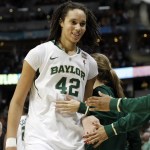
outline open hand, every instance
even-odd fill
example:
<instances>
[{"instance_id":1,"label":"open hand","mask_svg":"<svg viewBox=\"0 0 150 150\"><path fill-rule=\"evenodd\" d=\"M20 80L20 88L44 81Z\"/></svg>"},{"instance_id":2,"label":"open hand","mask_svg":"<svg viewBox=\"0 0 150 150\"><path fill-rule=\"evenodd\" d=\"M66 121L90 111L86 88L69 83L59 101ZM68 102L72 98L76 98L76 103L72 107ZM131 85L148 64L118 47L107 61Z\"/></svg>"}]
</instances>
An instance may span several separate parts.
<instances>
[{"instance_id":1,"label":"open hand","mask_svg":"<svg viewBox=\"0 0 150 150\"><path fill-rule=\"evenodd\" d=\"M99 93L100 97L96 96L93 96L89 98L86 100L86 104L89 106L93 106L88 110L93 111L108 111L111 109L109 107L110 101L112 97L109 96L102 93Z\"/></svg>"},{"instance_id":2,"label":"open hand","mask_svg":"<svg viewBox=\"0 0 150 150\"><path fill-rule=\"evenodd\" d=\"M64 114L74 113L78 111L80 104L81 103L77 100L72 99L72 97L68 95L66 95L66 100L60 100L56 101L56 106L55 104L56 108L56 109L59 113Z\"/></svg>"},{"instance_id":3,"label":"open hand","mask_svg":"<svg viewBox=\"0 0 150 150\"><path fill-rule=\"evenodd\" d=\"M82 119L82 123L84 131L84 135L89 135L87 134L94 133L96 130L96 126L92 125L95 123L95 124L99 124L100 126L100 123L98 119L94 116L86 116L88 117L85 117Z\"/></svg>"},{"instance_id":4,"label":"open hand","mask_svg":"<svg viewBox=\"0 0 150 150\"><path fill-rule=\"evenodd\" d=\"M108 139L108 137L104 128L105 127L100 124L94 123L92 124L95 126L96 130L95 132L84 135L83 137L86 144L94 144L93 148L94 147L95 148L99 146L102 142Z\"/></svg>"}]
</instances>

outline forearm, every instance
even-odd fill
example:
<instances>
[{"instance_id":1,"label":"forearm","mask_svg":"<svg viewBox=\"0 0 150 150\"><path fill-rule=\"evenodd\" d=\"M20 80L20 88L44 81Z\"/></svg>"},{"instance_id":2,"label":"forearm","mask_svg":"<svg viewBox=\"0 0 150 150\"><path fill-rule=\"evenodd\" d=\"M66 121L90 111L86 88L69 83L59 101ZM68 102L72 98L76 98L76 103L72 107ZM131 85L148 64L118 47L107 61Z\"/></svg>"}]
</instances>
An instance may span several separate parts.
<instances>
[{"instance_id":1,"label":"forearm","mask_svg":"<svg viewBox=\"0 0 150 150\"><path fill-rule=\"evenodd\" d=\"M130 114L129 114L126 116L121 118L117 121L110 125L105 126L105 129L108 136L111 137L115 135L117 135L121 133L126 133L124 132L130 131L136 128L137 128L150 119L150 115L145 113L138 114L132 113Z\"/></svg>"},{"instance_id":2,"label":"forearm","mask_svg":"<svg viewBox=\"0 0 150 150\"><path fill-rule=\"evenodd\" d=\"M10 137L16 137L17 133L17 131L20 119L22 114L24 103L26 99L28 93L33 83L34 78L35 76L35 72L31 66L25 61L24 60L23 69L20 78L17 84L17 86L14 93L13 97L11 101L8 114L8 118L7 133L7 138Z\"/></svg>"},{"instance_id":3,"label":"forearm","mask_svg":"<svg viewBox=\"0 0 150 150\"><path fill-rule=\"evenodd\" d=\"M11 137L15 137L16 139L17 135L17 131L20 119L22 114L23 106L14 102L11 102L10 105L8 115L7 131L7 138Z\"/></svg>"},{"instance_id":4,"label":"forearm","mask_svg":"<svg viewBox=\"0 0 150 150\"><path fill-rule=\"evenodd\" d=\"M123 112L127 113L131 112L140 113L145 112L149 113L150 111L150 95L146 95L148 96L144 96L136 98L121 98L123 99L112 98L110 102L110 110L120 111Z\"/></svg>"}]
</instances>

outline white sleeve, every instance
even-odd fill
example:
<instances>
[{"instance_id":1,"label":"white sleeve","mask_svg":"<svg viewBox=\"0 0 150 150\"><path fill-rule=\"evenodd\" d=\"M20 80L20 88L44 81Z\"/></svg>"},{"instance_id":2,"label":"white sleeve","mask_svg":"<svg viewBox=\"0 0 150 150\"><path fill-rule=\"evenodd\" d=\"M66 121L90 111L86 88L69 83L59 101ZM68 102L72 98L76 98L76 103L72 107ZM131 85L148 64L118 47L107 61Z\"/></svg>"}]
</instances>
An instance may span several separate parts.
<instances>
[{"instance_id":1,"label":"white sleeve","mask_svg":"<svg viewBox=\"0 0 150 150\"><path fill-rule=\"evenodd\" d=\"M97 76L98 74L98 68L97 63L94 58L90 56L89 59L89 71L88 80L89 80Z\"/></svg>"},{"instance_id":2,"label":"white sleeve","mask_svg":"<svg viewBox=\"0 0 150 150\"><path fill-rule=\"evenodd\" d=\"M42 45L40 45L30 50L26 56L24 60L26 60L35 71L37 71L38 67L39 69L40 67L41 66L44 59L44 46Z\"/></svg>"}]
</instances>

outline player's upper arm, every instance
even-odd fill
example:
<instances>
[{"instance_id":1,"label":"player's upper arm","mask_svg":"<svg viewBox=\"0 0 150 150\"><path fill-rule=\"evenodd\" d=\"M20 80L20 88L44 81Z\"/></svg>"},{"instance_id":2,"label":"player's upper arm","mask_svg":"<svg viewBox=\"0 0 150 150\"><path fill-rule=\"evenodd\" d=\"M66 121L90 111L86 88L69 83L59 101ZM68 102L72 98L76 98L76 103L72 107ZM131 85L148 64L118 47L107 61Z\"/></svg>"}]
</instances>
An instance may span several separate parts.
<instances>
[{"instance_id":1,"label":"player's upper arm","mask_svg":"<svg viewBox=\"0 0 150 150\"><path fill-rule=\"evenodd\" d=\"M93 78L87 81L85 88L84 98L84 102L88 97L91 97L93 92L93 88L96 78L96 77Z\"/></svg>"}]
</instances>

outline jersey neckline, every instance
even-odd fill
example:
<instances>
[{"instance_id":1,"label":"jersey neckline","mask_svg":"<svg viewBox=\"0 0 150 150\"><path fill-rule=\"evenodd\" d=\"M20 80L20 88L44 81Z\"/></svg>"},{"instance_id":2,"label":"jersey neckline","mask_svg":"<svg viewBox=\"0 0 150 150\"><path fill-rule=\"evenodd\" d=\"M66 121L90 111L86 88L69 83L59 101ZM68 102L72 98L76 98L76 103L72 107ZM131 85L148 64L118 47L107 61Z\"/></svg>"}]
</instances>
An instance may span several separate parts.
<instances>
[{"instance_id":1,"label":"jersey neckline","mask_svg":"<svg viewBox=\"0 0 150 150\"><path fill-rule=\"evenodd\" d=\"M55 40L50 41L61 50L67 54L68 55L65 51L65 50L60 47L57 43L56 41L55 43ZM81 50L77 45L77 50L75 54L71 55L68 56L74 56L72 55L78 54L82 51Z\"/></svg>"}]
</instances>

